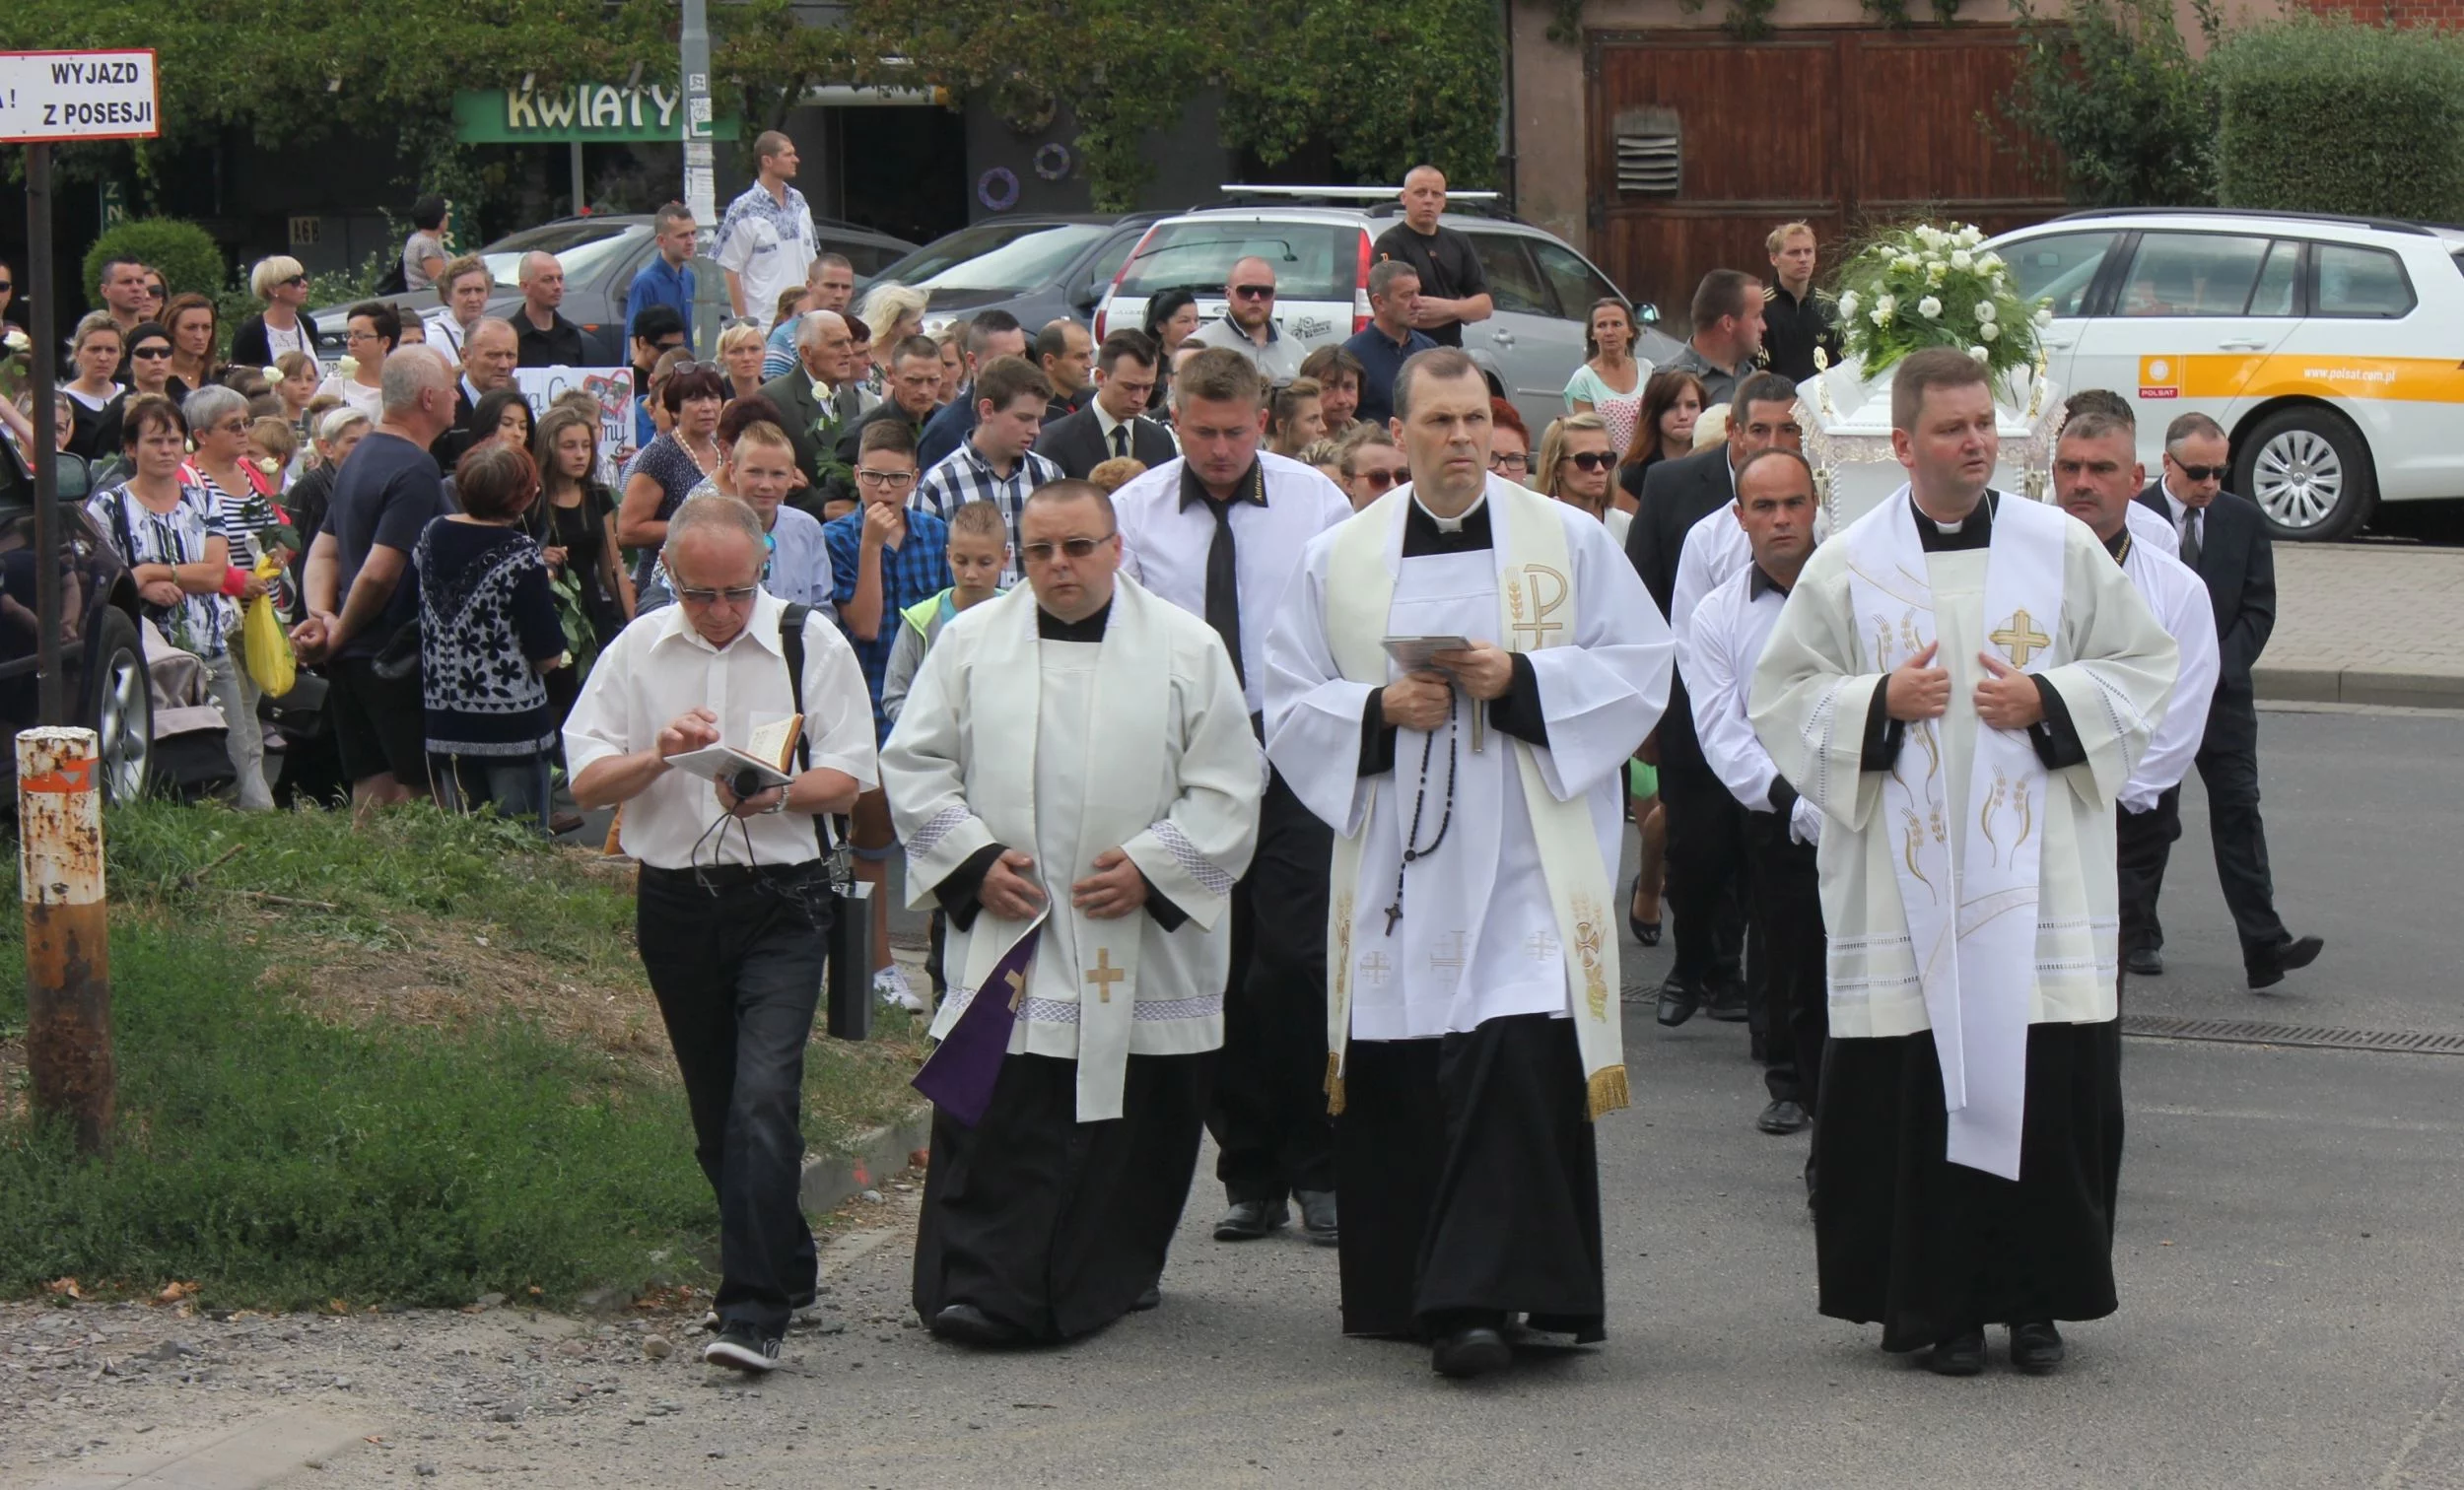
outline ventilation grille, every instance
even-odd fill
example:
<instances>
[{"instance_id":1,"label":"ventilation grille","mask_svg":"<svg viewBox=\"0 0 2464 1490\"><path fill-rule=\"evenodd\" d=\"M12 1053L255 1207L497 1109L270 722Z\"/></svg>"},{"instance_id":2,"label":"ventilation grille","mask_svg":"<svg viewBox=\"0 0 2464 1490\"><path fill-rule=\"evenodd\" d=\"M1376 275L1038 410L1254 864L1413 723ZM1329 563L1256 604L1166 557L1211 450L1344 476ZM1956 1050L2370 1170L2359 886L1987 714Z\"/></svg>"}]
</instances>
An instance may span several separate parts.
<instances>
[{"instance_id":1,"label":"ventilation grille","mask_svg":"<svg viewBox=\"0 0 2464 1490\"><path fill-rule=\"evenodd\" d=\"M1620 194L1675 196L1681 190L1681 129L1676 109L1661 107L1622 110L1615 120L1616 185Z\"/></svg>"}]
</instances>

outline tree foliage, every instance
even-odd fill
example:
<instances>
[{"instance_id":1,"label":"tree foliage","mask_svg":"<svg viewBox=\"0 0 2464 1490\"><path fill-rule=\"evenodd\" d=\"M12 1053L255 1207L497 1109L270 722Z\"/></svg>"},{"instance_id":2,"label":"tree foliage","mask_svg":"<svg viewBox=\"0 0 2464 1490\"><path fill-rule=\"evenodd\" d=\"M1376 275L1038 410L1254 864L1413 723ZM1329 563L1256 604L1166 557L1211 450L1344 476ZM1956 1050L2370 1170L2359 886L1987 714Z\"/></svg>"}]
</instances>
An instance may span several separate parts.
<instances>
[{"instance_id":1,"label":"tree foliage","mask_svg":"<svg viewBox=\"0 0 2464 1490\"><path fill-rule=\"evenodd\" d=\"M82 285L90 305L97 309L103 305L99 291L102 264L111 258L130 258L161 271L172 296L193 291L216 297L225 289L228 277L223 252L210 235L192 223L171 219L151 218L121 222L103 233L89 249L82 262Z\"/></svg>"},{"instance_id":2,"label":"tree foliage","mask_svg":"<svg viewBox=\"0 0 2464 1490\"><path fill-rule=\"evenodd\" d=\"M1331 141L1337 167L1359 178L1393 182L1421 161L1438 165L1461 187L1494 184L1502 76L1496 10L1489 0L1398 0L1389 4L1329 4L1306 0L1266 0L1242 10L1254 17L1255 36L1233 78L1224 121L1228 137L1270 163L1284 158L1314 135Z\"/></svg>"},{"instance_id":3,"label":"tree foliage","mask_svg":"<svg viewBox=\"0 0 2464 1490\"><path fill-rule=\"evenodd\" d=\"M2224 205L2269 210L2303 210L2451 222L2464 221L2464 44L2444 32L2361 25L2346 19L2299 16L2238 34L2212 59L2223 104L2218 147L2220 199Z\"/></svg>"},{"instance_id":4,"label":"tree foliage","mask_svg":"<svg viewBox=\"0 0 2464 1490\"><path fill-rule=\"evenodd\" d=\"M2032 156L2047 142L2060 150L2067 165L2071 199L2084 206L2188 206L2214 202L2218 100L2214 82L2182 34L2172 0L2074 0L2058 14L2040 15L2024 0L2015 0L2014 10L2026 37L2019 78L2003 102L2003 118L1984 120L2007 150ZM2216 0L2192 0L2191 11L2207 47L2217 45L2223 28Z\"/></svg>"}]
</instances>

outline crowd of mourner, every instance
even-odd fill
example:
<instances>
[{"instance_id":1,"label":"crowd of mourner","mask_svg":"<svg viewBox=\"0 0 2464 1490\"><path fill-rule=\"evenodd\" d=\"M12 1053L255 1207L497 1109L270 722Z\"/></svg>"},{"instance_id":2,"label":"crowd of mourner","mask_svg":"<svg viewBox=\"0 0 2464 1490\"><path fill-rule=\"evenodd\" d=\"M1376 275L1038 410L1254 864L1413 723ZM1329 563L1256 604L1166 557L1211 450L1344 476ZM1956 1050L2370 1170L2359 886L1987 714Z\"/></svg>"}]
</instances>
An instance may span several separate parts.
<instances>
[{"instance_id":1,"label":"crowd of mourner","mask_svg":"<svg viewBox=\"0 0 2464 1490\"><path fill-rule=\"evenodd\" d=\"M434 309L356 304L327 362L297 259L254 264L255 314L226 332L215 301L129 260L106 263L57 391L60 446L90 463L93 526L125 560L160 643L195 656L224 716L238 807L267 809L309 737L264 721L240 618L272 605L303 674L319 679L334 784L364 808L429 797L568 833L590 808L617 808L608 846L640 863L641 950L674 1041L724 1231L711 1360L761 1372L813 1295L813 1240L795 1206L796 1098L832 915L867 915L878 996L933 1015L935 1121L915 1302L937 1335L979 1347L1067 1339L1153 1306L1205 1125L1218 1140L1227 1244L1287 1230L1340 1251L1343 1328L1426 1341L1449 1376L1498 1370L1527 1333L1599 1340L1606 1312L1592 1120L1627 1103L1615 946L1675 942L1657 1019L1743 1022L1768 1090L1763 1132L1815 1131L1804 1175L1822 1254L1822 1306L1956 1376L1983 1368L1985 1325L2009 1325L2014 1366L2049 1371L2065 1353L2055 1322L2110 1313L2121 975L2162 973L2156 905L2184 773L2198 766L2253 987L2318 956L2275 916L2257 810L2249 671L2273 620L2273 575L2256 509L2223 492L2224 432L2192 415L2165 431L2161 471L2143 473L2127 400L2077 393L2042 506L1989 493L1993 399L1965 357L1911 356L1891 393L1910 488L1885 513L1830 534L1804 458L1797 385L1840 352L1809 227L1769 235L1770 273L1705 276L1682 355L1652 367L1626 302L1597 302L1558 416L1536 433L1459 349L1492 305L1474 256L1440 225L1444 177L1417 169L1367 278L1369 325L1304 356L1276 332L1273 264L1231 263L1220 319L1176 290L1105 336L990 311L924 330L928 297L819 250L783 135L711 240L732 313L699 361L692 214L669 204L625 311L638 422L615 446L598 394L526 395L519 372L584 362L553 255L521 260L518 309L493 317L490 265L446 252L445 204L421 202L402 267ZM1956 767L1929 829L1965 822L1971 755L2042 854L2026 871L2050 930L1987 967L1994 946L1918 913L1927 815L1887 807ZM1867 603L1842 555L1860 545L1931 575L1941 640L1866 657ZM2038 658L1979 650L2002 587L2040 583ZM796 750L768 775L681 767L792 713ZM934 921L927 980L891 958L888 863ZM1967 1012L1955 1026L1911 941L1955 934Z\"/></svg>"}]
</instances>

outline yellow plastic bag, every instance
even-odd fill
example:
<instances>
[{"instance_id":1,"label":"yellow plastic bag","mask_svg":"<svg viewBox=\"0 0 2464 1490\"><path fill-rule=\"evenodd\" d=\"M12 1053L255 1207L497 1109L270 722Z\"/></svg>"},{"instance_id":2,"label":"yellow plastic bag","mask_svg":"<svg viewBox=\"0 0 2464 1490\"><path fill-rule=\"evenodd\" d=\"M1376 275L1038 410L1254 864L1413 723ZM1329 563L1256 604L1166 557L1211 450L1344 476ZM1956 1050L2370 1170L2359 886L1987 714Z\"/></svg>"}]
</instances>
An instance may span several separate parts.
<instances>
[{"instance_id":1,"label":"yellow plastic bag","mask_svg":"<svg viewBox=\"0 0 2464 1490\"><path fill-rule=\"evenodd\" d=\"M245 670L267 697L279 698L288 694L296 684L296 655L269 589L246 603L243 621L242 653ZM279 557L269 554L261 557L253 573L258 579L270 581L285 572Z\"/></svg>"}]
</instances>

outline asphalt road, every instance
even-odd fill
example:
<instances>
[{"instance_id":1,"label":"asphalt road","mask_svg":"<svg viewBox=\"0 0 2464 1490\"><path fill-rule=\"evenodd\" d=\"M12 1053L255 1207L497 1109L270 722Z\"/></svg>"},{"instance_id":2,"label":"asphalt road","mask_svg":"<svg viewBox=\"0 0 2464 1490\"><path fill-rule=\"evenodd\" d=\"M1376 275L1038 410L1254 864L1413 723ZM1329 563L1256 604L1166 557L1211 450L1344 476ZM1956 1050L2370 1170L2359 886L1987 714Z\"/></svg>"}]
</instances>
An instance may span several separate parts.
<instances>
[{"instance_id":1,"label":"asphalt road","mask_svg":"<svg viewBox=\"0 0 2464 1490\"><path fill-rule=\"evenodd\" d=\"M939 1345L908 1326L904 1234L832 1269L846 1333L791 1337L790 1367L753 1398L710 1391L668 1429L637 1429L641 1468L712 1484L975 1487L1115 1483L1165 1486L1564 1484L1568 1485L2464 1486L2464 1057L2134 1040L2125 1049L2130 1126L2117 1253L2124 1307L2112 1320L2074 1327L2069 1369L2042 1381L1995 1368L1975 1382L1942 1381L1877 1349L1877 1331L1818 1318L1800 1171L1805 1140L1765 1138L1749 1127L1763 1098L1739 1027L1700 1021L1664 1033L1635 1002L1626 1029L1637 1105L1601 1128L1611 1333L1605 1346L1525 1360L1506 1377L1466 1387L1433 1378L1419 1349L1338 1337L1335 1257L1288 1235L1234 1248L1206 1239L1220 1193L1200 1181L1157 1310L1066 1349L986 1357ZM2464 822L2453 788L2464 717L2270 712L2262 725L2267 807L2280 893L2293 925L2328 937L2322 963L2266 996L2247 992L2208 854L2198 787L2168 896L2169 974L2133 984L2134 1011L2461 1033L2451 846ZM1666 954L1627 946L1629 988L1656 984Z\"/></svg>"}]
</instances>

